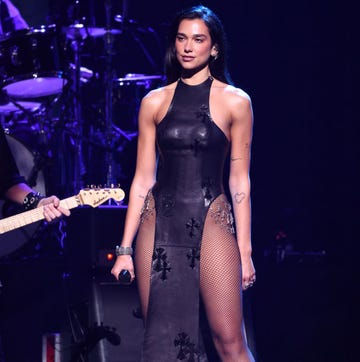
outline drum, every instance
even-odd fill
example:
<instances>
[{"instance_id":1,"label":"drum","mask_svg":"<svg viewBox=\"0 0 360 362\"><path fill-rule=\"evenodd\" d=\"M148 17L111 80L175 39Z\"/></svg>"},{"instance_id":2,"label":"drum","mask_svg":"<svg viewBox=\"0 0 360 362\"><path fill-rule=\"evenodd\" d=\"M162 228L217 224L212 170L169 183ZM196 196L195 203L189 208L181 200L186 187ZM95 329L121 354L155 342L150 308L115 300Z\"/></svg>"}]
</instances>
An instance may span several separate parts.
<instances>
[{"instance_id":1,"label":"drum","mask_svg":"<svg viewBox=\"0 0 360 362\"><path fill-rule=\"evenodd\" d=\"M149 75L132 73L128 73L122 78L117 78L113 80L113 119L115 124L123 130L131 133L137 131L138 127L138 123L137 121L139 108L142 98L152 89L157 88L162 79L162 75Z\"/></svg>"},{"instance_id":2,"label":"drum","mask_svg":"<svg viewBox=\"0 0 360 362\"><path fill-rule=\"evenodd\" d=\"M0 258L13 252L31 240L39 227L40 221L1 235L0 236ZM27 180L32 176L34 170L36 153L32 151L14 136L7 133L6 137L20 172ZM14 214L14 211L19 212L19 209L13 204L8 202L0 201L0 219ZM41 169L36 175L34 185L31 187L45 195L45 180L43 171Z\"/></svg>"},{"instance_id":3,"label":"drum","mask_svg":"<svg viewBox=\"0 0 360 362\"><path fill-rule=\"evenodd\" d=\"M35 120L34 116L41 108L41 103L37 102L24 101L14 102L10 102L4 103L0 103L0 124L4 129L8 128L11 129L15 127L15 125L26 125L29 127L31 127Z\"/></svg>"},{"instance_id":4,"label":"drum","mask_svg":"<svg viewBox=\"0 0 360 362\"><path fill-rule=\"evenodd\" d=\"M11 101L4 104L0 104L0 115L8 116L30 112L31 113L33 113L39 110L41 106L41 103L37 102L23 101L15 102L11 102Z\"/></svg>"},{"instance_id":5,"label":"drum","mask_svg":"<svg viewBox=\"0 0 360 362\"><path fill-rule=\"evenodd\" d=\"M6 35L4 39L0 43L0 72L3 78L3 90L11 97L17 99L44 97L60 93L67 82L64 75L65 53L65 46L62 45L55 25L41 27L22 30Z\"/></svg>"}]
</instances>

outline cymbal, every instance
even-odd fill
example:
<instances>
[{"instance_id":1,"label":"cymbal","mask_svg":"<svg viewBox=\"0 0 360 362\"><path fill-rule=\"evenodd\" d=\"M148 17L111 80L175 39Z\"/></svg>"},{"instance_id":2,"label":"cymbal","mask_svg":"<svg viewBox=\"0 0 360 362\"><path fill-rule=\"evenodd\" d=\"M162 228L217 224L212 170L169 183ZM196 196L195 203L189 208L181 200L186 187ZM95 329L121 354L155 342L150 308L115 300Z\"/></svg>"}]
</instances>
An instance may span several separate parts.
<instances>
[{"instance_id":1,"label":"cymbal","mask_svg":"<svg viewBox=\"0 0 360 362\"><path fill-rule=\"evenodd\" d=\"M115 35L121 34L121 30L117 29L110 29L98 27L88 27L83 24L74 24L64 28L64 34L65 32L67 38L74 40L78 40L87 38L88 36L93 37L95 38L104 36L109 33Z\"/></svg>"},{"instance_id":2,"label":"cymbal","mask_svg":"<svg viewBox=\"0 0 360 362\"><path fill-rule=\"evenodd\" d=\"M122 33L121 30L117 29L110 29L98 27L88 27L86 30L89 36L94 37L102 37L109 33L113 35L117 35Z\"/></svg>"},{"instance_id":3,"label":"cymbal","mask_svg":"<svg viewBox=\"0 0 360 362\"><path fill-rule=\"evenodd\" d=\"M86 38L88 34L87 35L86 26L85 28L84 24L73 24L64 28L63 30L67 38L73 40L82 40Z\"/></svg>"},{"instance_id":4,"label":"cymbal","mask_svg":"<svg viewBox=\"0 0 360 362\"><path fill-rule=\"evenodd\" d=\"M122 78L116 78L115 77L114 82L119 84L120 86L124 85L137 84L146 84L152 81L164 79L162 75L149 75L133 73L128 73Z\"/></svg>"},{"instance_id":5,"label":"cymbal","mask_svg":"<svg viewBox=\"0 0 360 362\"><path fill-rule=\"evenodd\" d=\"M114 16L114 20L118 23L120 23L126 28L130 28L143 32L149 32L154 33L155 31L151 27L141 24L137 21L133 19L127 18L120 14L118 14Z\"/></svg>"}]
</instances>

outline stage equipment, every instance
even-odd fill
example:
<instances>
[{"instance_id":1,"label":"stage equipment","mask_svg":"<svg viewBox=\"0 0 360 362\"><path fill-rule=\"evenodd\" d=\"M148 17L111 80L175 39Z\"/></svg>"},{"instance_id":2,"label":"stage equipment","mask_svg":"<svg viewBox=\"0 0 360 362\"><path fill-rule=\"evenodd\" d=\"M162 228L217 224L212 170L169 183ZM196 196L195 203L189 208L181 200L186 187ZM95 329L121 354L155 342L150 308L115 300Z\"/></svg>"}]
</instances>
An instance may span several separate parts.
<instances>
[{"instance_id":1,"label":"stage equipment","mask_svg":"<svg viewBox=\"0 0 360 362\"><path fill-rule=\"evenodd\" d=\"M136 142L137 132L137 118L138 110L142 97L162 79L162 75L147 75L143 73L133 73L127 72L120 76L119 67L123 66L130 71L140 56L134 52L134 46L138 48L143 61L150 63L152 67L155 63L145 45L139 38L137 32L151 31L134 20L128 18L126 6L124 1L123 15L119 15L117 4L107 0L101 7L100 13L105 15L100 23L96 17L82 17L75 11L76 5L72 7L82 25L85 36L80 52L81 64L92 70L94 75L81 88L81 114L83 119L82 134L76 131L76 127L70 130L77 137L82 141L86 184L98 184L127 183L132 176L134 159L136 150L131 144ZM90 4L90 9L85 10L94 15L94 4ZM78 97L71 97L78 102Z\"/></svg>"},{"instance_id":2,"label":"stage equipment","mask_svg":"<svg viewBox=\"0 0 360 362\"><path fill-rule=\"evenodd\" d=\"M56 94L61 93L67 82L64 71L65 67L64 60L64 49L58 36L58 32L55 25L44 26L16 31L7 35L0 43L0 54L1 68L0 72L4 78L2 86L3 90L11 97L17 99L23 99L43 97Z\"/></svg>"},{"instance_id":3,"label":"stage equipment","mask_svg":"<svg viewBox=\"0 0 360 362\"><path fill-rule=\"evenodd\" d=\"M38 111L42 103L38 102L26 101L18 101L12 100L14 101L9 101L5 103L0 103L0 116L2 119L1 124L4 128L5 127L7 122L4 118L9 118L13 116L16 118L16 116L23 113L23 111L32 112Z\"/></svg>"},{"instance_id":4,"label":"stage equipment","mask_svg":"<svg viewBox=\"0 0 360 362\"><path fill-rule=\"evenodd\" d=\"M73 211L72 217L68 219L67 232L67 238L65 242L65 258L67 262L67 270L66 289L67 293L69 322L73 338L72 361L78 361L80 357L89 362L116 362L121 361L136 362L140 360L140 353L143 334L143 321L137 312L139 307L139 302L136 283L124 286L119 284L110 273L113 262L106 259L105 251L110 250L114 251L116 241L122 232L125 220L126 206L103 205L97 208L80 208Z\"/></svg>"},{"instance_id":5,"label":"stage equipment","mask_svg":"<svg viewBox=\"0 0 360 362\"><path fill-rule=\"evenodd\" d=\"M87 32L85 26L82 24L77 23L66 28L66 36L70 41L73 52L74 59L73 70L72 89L73 109L72 132L76 135L73 139L75 147L74 171L73 190L80 189L83 185L83 176L86 172L83 157L82 145L83 137L83 121L81 109L80 93L81 77L81 60L80 56L83 43L87 36Z\"/></svg>"},{"instance_id":6,"label":"stage equipment","mask_svg":"<svg viewBox=\"0 0 360 362\"><path fill-rule=\"evenodd\" d=\"M122 184L128 185L134 171L137 130L137 118L140 102L147 92L159 85L162 79L156 58L161 52L155 30L128 17L128 0L117 3L109 0L99 3L74 0L63 6L68 17L53 24L30 28L9 33L0 40L0 124L9 130L10 137L27 130L26 140L20 140L33 156L35 166L50 175L46 189L62 197L73 194L86 185L97 184L107 185ZM80 13L85 9L88 18Z\"/></svg>"}]
</instances>

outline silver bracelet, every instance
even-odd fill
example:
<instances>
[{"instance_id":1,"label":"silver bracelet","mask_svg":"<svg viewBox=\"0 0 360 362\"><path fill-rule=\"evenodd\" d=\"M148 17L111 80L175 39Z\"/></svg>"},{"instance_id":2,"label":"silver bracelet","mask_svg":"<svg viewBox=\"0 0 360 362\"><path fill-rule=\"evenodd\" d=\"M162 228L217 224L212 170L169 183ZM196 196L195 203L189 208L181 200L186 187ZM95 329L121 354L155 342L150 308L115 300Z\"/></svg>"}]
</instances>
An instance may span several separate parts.
<instances>
[{"instance_id":1,"label":"silver bracelet","mask_svg":"<svg viewBox=\"0 0 360 362\"><path fill-rule=\"evenodd\" d=\"M119 246L117 245L115 249L115 252L116 256L123 255L132 255L133 253L133 248L131 247L127 247Z\"/></svg>"}]
</instances>

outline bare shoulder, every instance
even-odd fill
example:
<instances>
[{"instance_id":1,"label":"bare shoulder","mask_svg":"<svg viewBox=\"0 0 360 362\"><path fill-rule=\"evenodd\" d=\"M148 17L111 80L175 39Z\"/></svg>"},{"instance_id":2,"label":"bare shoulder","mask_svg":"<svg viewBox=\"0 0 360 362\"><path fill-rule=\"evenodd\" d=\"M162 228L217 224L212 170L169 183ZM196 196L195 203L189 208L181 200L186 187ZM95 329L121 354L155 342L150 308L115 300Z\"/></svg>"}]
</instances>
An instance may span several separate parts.
<instances>
[{"instance_id":1,"label":"bare shoulder","mask_svg":"<svg viewBox=\"0 0 360 362\"><path fill-rule=\"evenodd\" d=\"M251 99L248 93L247 93L242 89L238 87L231 85L215 80L214 87L214 92L221 98L223 102L229 106L240 106L247 107L251 106Z\"/></svg>"},{"instance_id":2,"label":"bare shoulder","mask_svg":"<svg viewBox=\"0 0 360 362\"><path fill-rule=\"evenodd\" d=\"M251 98L245 91L240 88L215 80L213 85L214 103L219 110L225 114L225 118L229 121L231 125L242 123L252 122L252 109Z\"/></svg>"},{"instance_id":3,"label":"bare shoulder","mask_svg":"<svg viewBox=\"0 0 360 362\"><path fill-rule=\"evenodd\" d=\"M151 116L154 121L158 123L162 120L166 113L173 97L176 86L177 82L170 84L163 87L158 88L151 91L142 99L141 106L141 114L143 114L147 117Z\"/></svg>"},{"instance_id":4,"label":"bare shoulder","mask_svg":"<svg viewBox=\"0 0 360 362\"><path fill-rule=\"evenodd\" d=\"M176 87L176 82L171 84L170 84L150 91L150 92L146 94L142 100L142 104L143 103L151 105L159 105L163 103L170 96L172 96Z\"/></svg>"}]
</instances>

